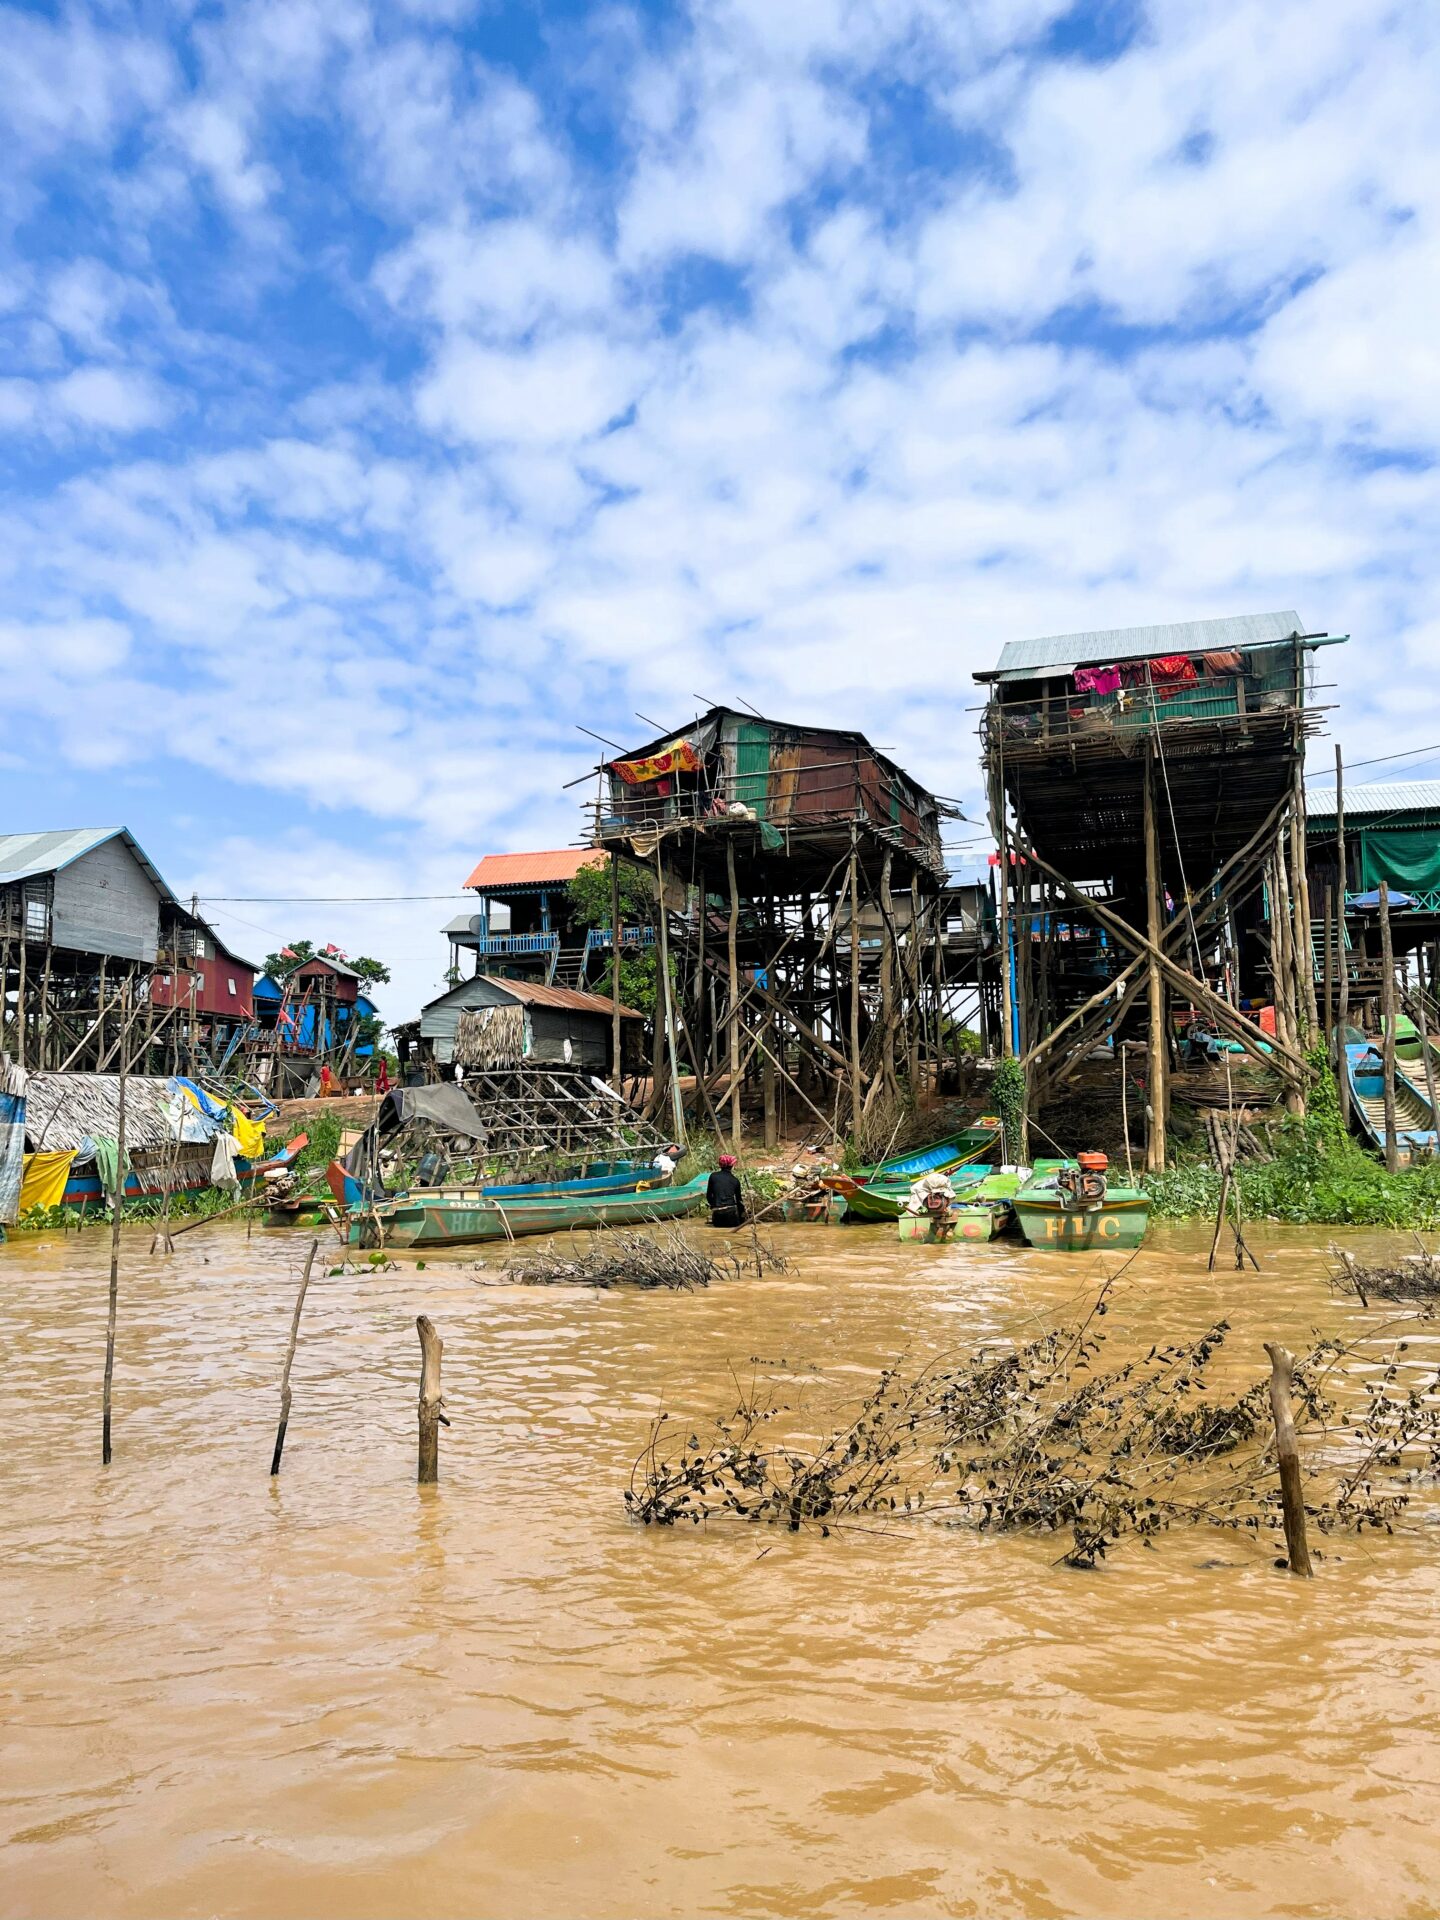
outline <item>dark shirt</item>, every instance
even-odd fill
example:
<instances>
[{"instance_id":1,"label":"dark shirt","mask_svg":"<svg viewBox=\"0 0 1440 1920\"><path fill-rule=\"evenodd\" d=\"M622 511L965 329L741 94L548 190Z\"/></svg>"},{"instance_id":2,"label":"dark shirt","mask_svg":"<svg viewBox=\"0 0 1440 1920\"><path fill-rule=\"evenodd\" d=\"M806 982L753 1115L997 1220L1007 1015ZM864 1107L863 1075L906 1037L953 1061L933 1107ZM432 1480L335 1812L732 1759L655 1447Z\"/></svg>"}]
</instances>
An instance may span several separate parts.
<instances>
[{"instance_id":1,"label":"dark shirt","mask_svg":"<svg viewBox=\"0 0 1440 1920\"><path fill-rule=\"evenodd\" d=\"M712 1216L712 1224L730 1226L741 1224L746 1218L741 1184L734 1173L727 1169L718 1169L709 1176L706 1197Z\"/></svg>"}]
</instances>

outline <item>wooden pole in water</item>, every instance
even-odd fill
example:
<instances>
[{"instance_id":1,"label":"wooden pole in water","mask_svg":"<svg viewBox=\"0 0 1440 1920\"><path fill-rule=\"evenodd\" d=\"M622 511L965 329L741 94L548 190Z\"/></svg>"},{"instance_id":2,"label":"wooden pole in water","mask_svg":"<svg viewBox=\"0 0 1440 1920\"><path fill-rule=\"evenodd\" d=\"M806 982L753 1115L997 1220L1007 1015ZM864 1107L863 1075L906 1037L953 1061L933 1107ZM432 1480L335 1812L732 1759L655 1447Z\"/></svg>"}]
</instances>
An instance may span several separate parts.
<instances>
[{"instance_id":1,"label":"wooden pole in water","mask_svg":"<svg viewBox=\"0 0 1440 1920\"><path fill-rule=\"evenodd\" d=\"M280 1404L280 1416L270 1470L272 1478L279 1474L291 1405L290 1377L296 1350L302 1310L319 1244L318 1239L313 1239L307 1256L295 1304L287 1353L282 1374Z\"/></svg>"},{"instance_id":2,"label":"wooden pole in water","mask_svg":"<svg viewBox=\"0 0 1440 1920\"><path fill-rule=\"evenodd\" d=\"M739 1152L741 1135L740 1040L740 995L738 957L739 900L733 830L726 835L726 863L728 894L727 957L729 1004L728 1012L730 1133L733 1150Z\"/></svg>"},{"instance_id":3,"label":"wooden pole in water","mask_svg":"<svg viewBox=\"0 0 1440 1920\"><path fill-rule=\"evenodd\" d=\"M1349 964L1346 952L1346 928L1347 860L1345 831L1343 762L1342 748L1336 743L1336 825L1338 866L1336 939L1337 963L1339 972L1336 1047L1336 1067L1342 1120L1349 1126L1350 1098L1345 1045L1348 1022Z\"/></svg>"},{"instance_id":4,"label":"wooden pole in water","mask_svg":"<svg viewBox=\"0 0 1440 1920\"><path fill-rule=\"evenodd\" d=\"M1394 960L1390 918L1388 882L1381 880L1379 888L1379 914L1382 956L1381 1001L1382 1031L1383 1093L1386 1168L1391 1174L1399 1170L1395 1078L1395 1037L1396 1003Z\"/></svg>"},{"instance_id":5,"label":"wooden pole in water","mask_svg":"<svg viewBox=\"0 0 1440 1920\"><path fill-rule=\"evenodd\" d=\"M417 1480L422 1485L438 1483L438 1437L440 1424L444 1421L441 1381L442 1341L428 1317L420 1314L416 1323L422 1351L422 1368L418 1405L419 1435Z\"/></svg>"},{"instance_id":6,"label":"wooden pole in water","mask_svg":"<svg viewBox=\"0 0 1440 1920\"><path fill-rule=\"evenodd\" d=\"M1299 1454L1291 1406L1294 1360L1287 1348L1274 1342L1264 1342L1271 1364L1269 1390L1275 1429L1287 1557L1290 1571L1298 1576L1314 1577L1308 1549Z\"/></svg>"},{"instance_id":7,"label":"wooden pole in water","mask_svg":"<svg viewBox=\"0 0 1440 1920\"><path fill-rule=\"evenodd\" d=\"M118 1304L118 1289L123 1198L126 1181L126 1079L124 1053L122 1048L118 1078L117 1146L116 1176L111 1198L112 1214L106 1354L102 1398L102 1465L109 1466L112 1458L112 1391ZM128 1010L129 982L122 991L122 1026Z\"/></svg>"},{"instance_id":8,"label":"wooden pole in water","mask_svg":"<svg viewBox=\"0 0 1440 1920\"><path fill-rule=\"evenodd\" d=\"M1154 751L1148 748L1145 766L1143 816L1146 886L1147 937L1152 950L1147 960L1149 1040L1148 1084L1149 1125L1146 1170L1163 1171L1166 1161L1166 1088L1168 1073L1165 1026L1165 986L1157 953L1162 933L1161 880L1154 789Z\"/></svg>"}]
</instances>

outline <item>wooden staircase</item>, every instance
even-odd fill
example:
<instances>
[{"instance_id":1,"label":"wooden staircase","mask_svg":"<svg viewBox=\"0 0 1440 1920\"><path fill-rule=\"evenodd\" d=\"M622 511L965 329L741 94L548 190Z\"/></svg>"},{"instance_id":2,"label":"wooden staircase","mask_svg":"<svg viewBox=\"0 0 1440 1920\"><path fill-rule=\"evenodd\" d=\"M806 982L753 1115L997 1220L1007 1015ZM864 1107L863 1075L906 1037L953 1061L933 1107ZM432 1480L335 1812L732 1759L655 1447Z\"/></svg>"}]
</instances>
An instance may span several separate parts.
<instances>
[{"instance_id":1,"label":"wooden staircase","mask_svg":"<svg viewBox=\"0 0 1440 1920\"><path fill-rule=\"evenodd\" d=\"M586 950L582 947L556 950L547 984L572 989L583 989L583 984Z\"/></svg>"}]
</instances>

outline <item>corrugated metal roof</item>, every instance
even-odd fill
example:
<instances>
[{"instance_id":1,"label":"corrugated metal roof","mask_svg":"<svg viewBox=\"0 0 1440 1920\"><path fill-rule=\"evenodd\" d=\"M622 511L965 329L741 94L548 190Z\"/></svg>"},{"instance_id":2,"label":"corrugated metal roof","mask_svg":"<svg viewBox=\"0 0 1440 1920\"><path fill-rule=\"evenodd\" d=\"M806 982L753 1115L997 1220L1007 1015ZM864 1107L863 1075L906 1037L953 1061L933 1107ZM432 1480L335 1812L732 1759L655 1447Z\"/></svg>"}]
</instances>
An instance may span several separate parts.
<instances>
[{"instance_id":1,"label":"corrugated metal roof","mask_svg":"<svg viewBox=\"0 0 1440 1920\"><path fill-rule=\"evenodd\" d=\"M1007 642L996 668L975 674L977 681L1039 677L1047 670L1064 670L1080 664L1098 664L1170 654L1189 653L1274 644L1307 631L1294 610L1205 620L1076 633Z\"/></svg>"},{"instance_id":2,"label":"corrugated metal roof","mask_svg":"<svg viewBox=\"0 0 1440 1920\"><path fill-rule=\"evenodd\" d=\"M122 827L52 830L24 833L0 834L0 885L58 871L114 837L121 836L164 900L178 904L167 884L129 831Z\"/></svg>"},{"instance_id":3,"label":"corrugated metal roof","mask_svg":"<svg viewBox=\"0 0 1440 1920\"><path fill-rule=\"evenodd\" d=\"M577 990L515 979L488 976L490 984L524 1003L551 1007L607 1017L613 1015L613 1004L611 1000ZM645 1017L621 1005L622 1017L638 1019Z\"/></svg>"},{"instance_id":4,"label":"corrugated metal roof","mask_svg":"<svg viewBox=\"0 0 1440 1920\"><path fill-rule=\"evenodd\" d=\"M1345 809L1347 818L1358 815L1396 814L1411 812L1440 812L1440 780L1432 781L1377 783L1351 786L1347 781L1345 789ZM1322 818L1335 816L1336 788L1332 787L1306 787L1306 816Z\"/></svg>"},{"instance_id":5,"label":"corrugated metal roof","mask_svg":"<svg viewBox=\"0 0 1440 1920\"><path fill-rule=\"evenodd\" d=\"M531 886L568 883L584 868L602 863L603 856L592 848L565 848L567 849L488 855L482 859L465 882L465 887L483 891L518 886Z\"/></svg>"}]
</instances>

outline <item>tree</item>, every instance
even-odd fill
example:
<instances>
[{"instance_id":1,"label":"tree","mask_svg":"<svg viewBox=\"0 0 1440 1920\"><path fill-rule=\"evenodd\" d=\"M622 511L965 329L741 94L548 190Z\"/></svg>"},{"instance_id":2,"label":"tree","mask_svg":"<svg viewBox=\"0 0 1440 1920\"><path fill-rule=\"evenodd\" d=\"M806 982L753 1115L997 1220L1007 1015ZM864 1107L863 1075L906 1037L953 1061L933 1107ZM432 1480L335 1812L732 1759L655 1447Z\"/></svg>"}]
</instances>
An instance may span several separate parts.
<instances>
[{"instance_id":1,"label":"tree","mask_svg":"<svg viewBox=\"0 0 1440 1920\"><path fill-rule=\"evenodd\" d=\"M574 923L588 928L609 926L611 915L611 874L608 863L582 868L568 884L567 891ZM651 924L655 917L656 892L654 882L644 870L622 862L620 868L620 905L622 926Z\"/></svg>"},{"instance_id":2,"label":"tree","mask_svg":"<svg viewBox=\"0 0 1440 1920\"><path fill-rule=\"evenodd\" d=\"M368 985L388 984L391 978L390 969L382 963L366 956L351 959L334 942L318 948L310 939L301 939L289 943L265 957L264 971L282 985L301 967L313 959L333 959L349 967Z\"/></svg>"}]
</instances>

